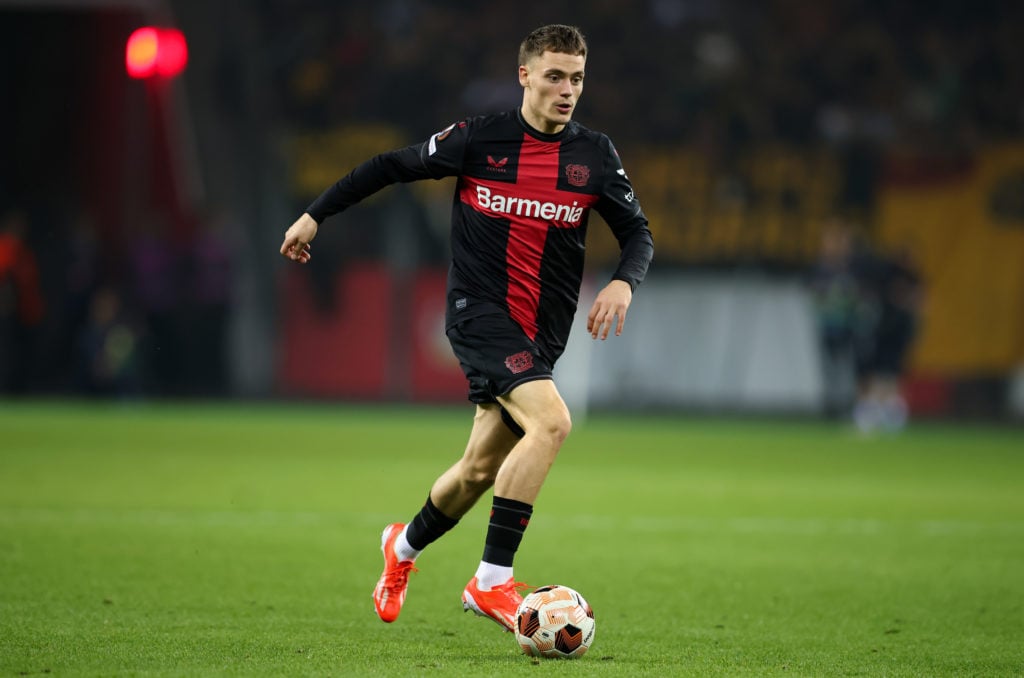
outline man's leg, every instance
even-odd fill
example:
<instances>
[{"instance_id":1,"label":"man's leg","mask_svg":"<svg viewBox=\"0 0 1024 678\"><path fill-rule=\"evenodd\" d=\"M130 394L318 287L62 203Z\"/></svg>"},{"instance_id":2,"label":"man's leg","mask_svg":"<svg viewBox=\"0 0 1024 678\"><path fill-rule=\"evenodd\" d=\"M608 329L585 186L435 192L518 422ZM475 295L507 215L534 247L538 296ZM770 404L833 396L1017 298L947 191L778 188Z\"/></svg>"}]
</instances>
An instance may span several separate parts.
<instances>
[{"instance_id":1,"label":"man's leg","mask_svg":"<svg viewBox=\"0 0 1024 678\"><path fill-rule=\"evenodd\" d=\"M504 460L495 478L493 503L483 556L477 572L463 593L464 608L489 617L507 629L512 631L515 611L521 601L513 575L513 560L531 516L534 503L562 444L571 429L571 420L568 410L551 380L543 379L523 383L498 400L525 432Z\"/></svg>"},{"instance_id":2,"label":"man's leg","mask_svg":"<svg viewBox=\"0 0 1024 678\"><path fill-rule=\"evenodd\" d=\"M500 407L496 404L480 404L477 408L471 433L463 457L436 480L423 507L408 525L396 523L387 526L382 536L382 549L386 566L374 591L375 608L382 621L391 622L397 619L405 598L409 573L415 570L413 564L423 549L453 527L458 521L492 485L499 468L519 438L502 419Z\"/></svg>"},{"instance_id":3,"label":"man's leg","mask_svg":"<svg viewBox=\"0 0 1024 678\"><path fill-rule=\"evenodd\" d=\"M523 383L498 400L524 430L525 434L512 449L502 464L495 480L495 495L533 505L562 444L572 428L570 413L551 379L543 379Z\"/></svg>"},{"instance_id":4,"label":"man's leg","mask_svg":"<svg viewBox=\"0 0 1024 678\"><path fill-rule=\"evenodd\" d=\"M510 429L501 416L501 408L496 404L477 405L473 428L463 457L436 480L429 495L446 515L458 519L467 513L481 496L491 488L499 471L510 452L521 439Z\"/></svg>"}]
</instances>

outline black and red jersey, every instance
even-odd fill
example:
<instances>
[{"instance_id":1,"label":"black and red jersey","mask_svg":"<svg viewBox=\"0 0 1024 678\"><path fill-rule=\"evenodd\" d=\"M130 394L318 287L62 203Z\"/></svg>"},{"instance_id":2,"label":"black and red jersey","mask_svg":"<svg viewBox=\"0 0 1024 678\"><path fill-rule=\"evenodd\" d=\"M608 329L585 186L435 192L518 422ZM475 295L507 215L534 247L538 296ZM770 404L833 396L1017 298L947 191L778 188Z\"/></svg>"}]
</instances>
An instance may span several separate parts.
<instances>
[{"instance_id":1,"label":"black and red jersey","mask_svg":"<svg viewBox=\"0 0 1024 678\"><path fill-rule=\"evenodd\" d=\"M578 301L583 271L586 233L590 209L595 209L611 228L621 247L620 262L612 277L629 283L635 289L645 276L654 249L647 221L609 137L572 122L556 135L543 134L527 125L518 110L471 118L453 124L421 144L374 156L327 189L306 211L319 223L392 183L457 176L458 182L453 202L451 242L452 258L448 282L447 325L490 312L508 313L553 364L564 349Z\"/></svg>"}]
</instances>

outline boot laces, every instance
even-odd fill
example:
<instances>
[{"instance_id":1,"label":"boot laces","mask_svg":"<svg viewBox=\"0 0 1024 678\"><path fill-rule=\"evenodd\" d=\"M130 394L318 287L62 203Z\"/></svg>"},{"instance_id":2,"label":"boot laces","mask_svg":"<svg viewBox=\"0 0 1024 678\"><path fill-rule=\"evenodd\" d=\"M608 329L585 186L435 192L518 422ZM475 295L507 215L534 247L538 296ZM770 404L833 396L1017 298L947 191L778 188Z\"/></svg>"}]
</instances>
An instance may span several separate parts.
<instances>
[{"instance_id":1,"label":"boot laces","mask_svg":"<svg viewBox=\"0 0 1024 678\"><path fill-rule=\"evenodd\" d=\"M399 593L407 587L408 577L411 572L418 572L418 569L409 561L401 561L388 571L385 577L385 587L392 591Z\"/></svg>"}]
</instances>

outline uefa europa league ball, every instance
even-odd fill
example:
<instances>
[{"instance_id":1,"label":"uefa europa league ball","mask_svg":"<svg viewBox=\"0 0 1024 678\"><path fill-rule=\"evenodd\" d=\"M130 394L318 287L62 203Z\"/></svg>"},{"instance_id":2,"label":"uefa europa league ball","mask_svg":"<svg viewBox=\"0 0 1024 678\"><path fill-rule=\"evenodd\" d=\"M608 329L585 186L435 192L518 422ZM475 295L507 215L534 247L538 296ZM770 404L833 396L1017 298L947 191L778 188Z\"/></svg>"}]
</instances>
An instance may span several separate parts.
<instances>
[{"instance_id":1,"label":"uefa europa league ball","mask_svg":"<svg viewBox=\"0 0 1024 678\"><path fill-rule=\"evenodd\" d=\"M558 585L551 585L538 588L524 598L516 613L515 626L516 640L526 655L551 658L577 658L586 653L593 641L596 627L593 610L580 593L569 587Z\"/></svg>"}]
</instances>

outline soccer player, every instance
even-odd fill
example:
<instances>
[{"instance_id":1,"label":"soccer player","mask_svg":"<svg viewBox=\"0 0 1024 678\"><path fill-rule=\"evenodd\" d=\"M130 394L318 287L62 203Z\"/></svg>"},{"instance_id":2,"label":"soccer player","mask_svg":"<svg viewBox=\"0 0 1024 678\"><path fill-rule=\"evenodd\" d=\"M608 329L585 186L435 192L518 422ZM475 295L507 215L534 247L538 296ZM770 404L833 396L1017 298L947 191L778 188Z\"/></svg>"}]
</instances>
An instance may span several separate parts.
<instances>
[{"instance_id":1,"label":"soccer player","mask_svg":"<svg viewBox=\"0 0 1024 678\"><path fill-rule=\"evenodd\" d=\"M447 290L446 333L469 383L469 400L476 404L475 418L463 456L434 481L424 505L408 524L389 524L381 534L385 567L373 594L377 615L387 623L397 619L405 598L409 575L420 552L452 528L492 486L493 502L481 562L462 593L463 606L511 631L523 586L513 578L513 560L531 516L537 495L571 427L570 414L552 379L552 369L565 347L580 291L589 211L595 208L612 230L621 248L620 261L608 284L598 294L587 316L587 328L594 339L621 334L635 288L644 278L654 250L648 223L610 139L571 120L583 86L587 45L578 27L548 24L531 32L520 45L518 75L524 93L521 108L507 112L468 118L445 127L423 143L372 157L324 191L286 232L280 253L301 264L310 261L310 245L322 221L393 183L456 176L458 180L452 208L451 259Z\"/></svg>"}]
</instances>

